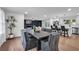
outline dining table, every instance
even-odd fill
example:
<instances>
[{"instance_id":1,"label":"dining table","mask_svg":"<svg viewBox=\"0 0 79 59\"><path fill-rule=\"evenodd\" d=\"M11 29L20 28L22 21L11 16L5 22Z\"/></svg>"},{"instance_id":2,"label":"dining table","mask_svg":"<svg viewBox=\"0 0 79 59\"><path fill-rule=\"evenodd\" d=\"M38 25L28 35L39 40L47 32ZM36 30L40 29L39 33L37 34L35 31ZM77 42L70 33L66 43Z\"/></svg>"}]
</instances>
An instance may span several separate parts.
<instances>
[{"instance_id":1,"label":"dining table","mask_svg":"<svg viewBox=\"0 0 79 59\"><path fill-rule=\"evenodd\" d=\"M28 30L30 31L26 31L33 36L35 38L36 38L38 42L37 46L37 50L41 50L41 40L42 40L47 37L49 37L50 33L45 31L40 30L42 31L35 31L34 33L34 30Z\"/></svg>"}]
</instances>

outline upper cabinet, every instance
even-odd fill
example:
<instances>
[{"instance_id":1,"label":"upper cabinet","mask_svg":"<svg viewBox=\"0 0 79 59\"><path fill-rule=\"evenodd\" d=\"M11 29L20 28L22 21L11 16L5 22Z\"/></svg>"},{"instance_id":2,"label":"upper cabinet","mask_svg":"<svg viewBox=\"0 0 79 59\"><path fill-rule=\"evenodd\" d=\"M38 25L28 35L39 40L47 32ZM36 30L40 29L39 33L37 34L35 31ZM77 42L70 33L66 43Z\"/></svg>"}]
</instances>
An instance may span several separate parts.
<instances>
[{"instance_id":1,"label":"upper cabinet","mask_svg":"<svg viewBox=\"0 0 79 59\"><path fill-rule=\"evenodd\" d=\"M38 26L42 27L42 20L35 20L25 19L24 22L24 28L30 28L28 27L33 28L33 26L39 27Z\"/></svg>"}]
</instances>

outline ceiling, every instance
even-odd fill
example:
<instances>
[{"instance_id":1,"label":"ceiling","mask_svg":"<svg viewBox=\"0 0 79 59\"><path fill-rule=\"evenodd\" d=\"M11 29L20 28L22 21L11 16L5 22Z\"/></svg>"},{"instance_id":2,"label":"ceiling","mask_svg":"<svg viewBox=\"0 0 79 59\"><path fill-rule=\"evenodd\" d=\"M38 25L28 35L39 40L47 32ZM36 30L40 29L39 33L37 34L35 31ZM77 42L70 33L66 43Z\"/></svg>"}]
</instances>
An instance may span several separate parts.
<instances>
[{"instance_id":1,"label":"ceiling","mask_svg":"<svg viewBox=\"0 0 79 59\"><path fill-rule=\"evenodd\" d=\"M50 16L51 17L58 16L62 17L60 16L64 16L64 14L67 16L77 15L79 12L79 7L2 7L3 10L8 13L9 12L14 13L18 13L25 14L23 13L28 12L27 16L28 15L33 16L40 16L44 17L44 15ZM69 8L73 9L70 11L70 12L66 10Z\"/></svg>"}]
</instances>

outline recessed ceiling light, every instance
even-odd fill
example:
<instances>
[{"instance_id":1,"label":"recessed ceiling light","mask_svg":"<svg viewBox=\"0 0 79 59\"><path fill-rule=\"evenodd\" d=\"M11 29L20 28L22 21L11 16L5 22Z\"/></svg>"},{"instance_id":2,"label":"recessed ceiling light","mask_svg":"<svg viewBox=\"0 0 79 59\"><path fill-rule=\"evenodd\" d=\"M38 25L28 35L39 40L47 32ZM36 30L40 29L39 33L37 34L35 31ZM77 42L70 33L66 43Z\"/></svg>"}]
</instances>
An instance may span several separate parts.
<instances>
[{"instance_id":1,"label":"recessed ceiling light","mask_svg":"<svg viewBox=\"0 0 79 59\"><path fill-rule=\"evenodd\" d=\"M25 13L26 14L28 14L27 10Z\"/></svg>"},{"instance_id":2,"label":"recessed ceiling light","mask_svg":"<svg viewBox=\"0 0 79 59\"><path fill-rule=\"evenodd\" d=\"M70 8L68 9L67 10L67 11L71 11L73 9Z\"/></svg>"},{"instance_id":3,"label":"recessed ceiling light","mask_svg":"<svg viewBox=\"0 0 79 59\"><path fill-rule=\"evenodd\" d=\"M79 13L76 14L79 15Z\"/></svg>"}]
</instances>

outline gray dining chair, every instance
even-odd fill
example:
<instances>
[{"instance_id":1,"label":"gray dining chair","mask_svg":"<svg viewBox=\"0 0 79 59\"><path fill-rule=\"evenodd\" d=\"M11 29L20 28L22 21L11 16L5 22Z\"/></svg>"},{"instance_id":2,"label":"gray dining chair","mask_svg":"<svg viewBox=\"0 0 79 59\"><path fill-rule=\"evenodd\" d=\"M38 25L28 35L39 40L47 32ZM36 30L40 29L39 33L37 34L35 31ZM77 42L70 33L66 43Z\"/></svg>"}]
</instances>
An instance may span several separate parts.
<instances>
[{"instance_id":1,"label":"gray dining chair","mask_svg":"<svg viewBox=\"0 0 79 59\"><path fill-rule=\"evenodd\" d=\"M26 41L24 33L25 31L26 33L26 29L22 29L21 32L21 39L22 45L25 50L26 47Z\"/></svg>"},{"instance_id":2,"label":"gray dining chair","mask_svg":"<svg viewBox=\"0 0 79 59\"><path fill-rule=\"evenodd\" d=\"M31 36L27 31L27 29L24 29L20 32L22 32L22 44L25 50L29 50L33 48L37 47L37 40L35 38L31 37ZM29 37L29 35L30 35L30 36Z\"/></svg>"},{"instance_id":3,"label":"gray dining chair","mask_svg":"<svg viewBox=\"0 0 79 59\"><path fill-rule=\"evenodd\" d=\"M52 32L49 36L48 41L43 40L42 42L41 40L41 50L44 51L58 51L58 47L59 39L59 33L57 32Z\"/></svg>"}]
</instances>

